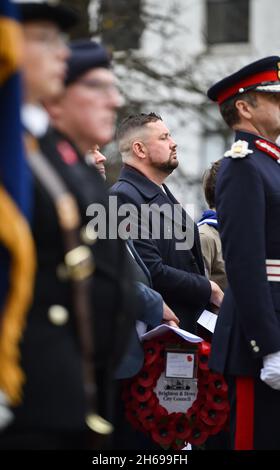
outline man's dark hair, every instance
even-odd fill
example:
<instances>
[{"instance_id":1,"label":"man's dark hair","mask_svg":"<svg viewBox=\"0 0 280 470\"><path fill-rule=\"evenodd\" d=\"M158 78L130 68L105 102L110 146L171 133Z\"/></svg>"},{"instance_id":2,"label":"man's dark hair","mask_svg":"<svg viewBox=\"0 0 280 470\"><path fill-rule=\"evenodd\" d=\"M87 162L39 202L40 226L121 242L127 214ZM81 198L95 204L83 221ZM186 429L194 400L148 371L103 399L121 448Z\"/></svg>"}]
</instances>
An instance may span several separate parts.
<instances>
[{"instance_id":1,"label":"man's dark hair","mask_svg":"<svg viewBox=\"0 0 280 470\"><path fill-rule=\"evenodd\" d=\"M144 113L141 113L133 115L131 115L125 118L120 124L117 129L116 136L117 140L120 141L127 132L132 130L138 128L142 127L151 122L155 122L159 120L163 121L162 120L161 116L160 116L153 112L152 112L148 114Z\"/></svg>"},{"instance_id":2,"label":"man's dark hair","mask_svg":"<svg viewBox=\"0 0 280 470\"><path fill-rule=\"evenodd\" d=\"M256 107L257 105L256 97L254 93L253 92L249 92L242 95L240 95L236 97L234 97L226 101L220 105L220 112L224 120L227 124L229 127L233 127L233 125L237 124L240 120L239 114L237 109L235 105L236 101L242 99L252 105L250 106Z\"/></svg>"},{"instance_id":3,"label":"man's dark hair","mask_svg":"<svg viewBox=\"0 0 280 470\"><path fill-rule=\"evenodd\" d=\"M212 163L212 164L210 168L206 170L203 176L203 186L205 197L206 200L210 209L216 208L215 207L215 193L217 174L221 164L223 158L222 158Z\"/></svg>"}]
</instances>

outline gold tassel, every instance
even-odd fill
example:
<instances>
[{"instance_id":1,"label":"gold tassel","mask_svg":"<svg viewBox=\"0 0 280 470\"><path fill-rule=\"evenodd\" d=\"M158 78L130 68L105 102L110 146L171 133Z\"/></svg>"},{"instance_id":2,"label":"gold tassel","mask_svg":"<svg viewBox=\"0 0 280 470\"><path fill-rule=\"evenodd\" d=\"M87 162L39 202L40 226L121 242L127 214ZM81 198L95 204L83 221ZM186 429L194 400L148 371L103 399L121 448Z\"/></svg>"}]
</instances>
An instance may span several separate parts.
<instances>
[{"instance_id":1,"label":"gold tassel","mask_svg":"<svg viewBox=\"0 0 280 470\"><path fill-rule=\"evenodd\" d=\"M0 86L6 81L9 76L17 70L21 62L22 56L22 49L21 44L23 44L22 31L21 27L17 21L9 18L4 17L0 17L0 65L1 63L0 72Z\"/></svg>"},{"instance_id":2,"label":"gold tassel","mask_svg":"<svg viewBox=\"0 0 280 470\"><path fill-rule=\"evenodd\" d=\"M21 401L22 394L21 392L25 377L20 365L20 352L19 345L25 325L26 316L32 300L33 292L33 288L36 266L36 259L35 248L31 232L27 223L14 203L3 187L0 186L0 241L8 250L11 258L9 283L9 289L3 309L0 315L1 320L0 327L0 388L8 397L11 404L16 405Z\"/></svg>"}]
</instances>

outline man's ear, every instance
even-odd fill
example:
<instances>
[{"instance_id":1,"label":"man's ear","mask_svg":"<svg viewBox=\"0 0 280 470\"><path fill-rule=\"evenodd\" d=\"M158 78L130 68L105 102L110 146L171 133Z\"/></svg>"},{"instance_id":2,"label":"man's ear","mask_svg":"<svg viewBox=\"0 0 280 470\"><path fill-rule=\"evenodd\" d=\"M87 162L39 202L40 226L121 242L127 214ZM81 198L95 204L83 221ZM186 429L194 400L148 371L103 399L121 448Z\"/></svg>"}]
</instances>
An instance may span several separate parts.
<instances>
[{"instance_id":1,"label":"man's ear","mask_svg":"<svg viewBox=\"0 0 280 470\"><path fill-rule=\"evenodd\" d=\"M139 158L142 159L146 158L147 150L147 149L144 143L140 141L134 141L132 145L132 149L134 154Z\"/></svg>"},{"instance_id":2,"label":"man's ear","mask_svg":"<svg viewBox=\"0 0 280 470\"><path fill-rule=\"evenodd\" d=\"M235 102L235 106L237 109L241 118L250 119L252 118L252 114L251 109L252 111L252 105L246 101L241 99L239 99Z\"/></svg>"}]
</instances>

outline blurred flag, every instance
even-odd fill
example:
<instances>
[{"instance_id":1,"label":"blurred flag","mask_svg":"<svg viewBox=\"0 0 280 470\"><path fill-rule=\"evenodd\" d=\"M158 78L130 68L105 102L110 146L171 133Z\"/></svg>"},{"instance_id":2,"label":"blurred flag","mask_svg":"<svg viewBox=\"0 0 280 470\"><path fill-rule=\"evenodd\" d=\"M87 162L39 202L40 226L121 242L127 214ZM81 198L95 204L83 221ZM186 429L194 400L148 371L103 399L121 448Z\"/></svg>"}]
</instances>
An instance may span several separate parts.
<instances>
[{"instance_id":1,"label":"blurred flag","mask_svg":"<svg viewBox=\"0 0 280 470\"><path fill-rule=\"evenodd\" d=\"M0 155L0 180L19 207L24 213L28 213L29 197L30 195L23 177L27 171L26 168L26 163L23 157L23 149L21 137L20 106L20 87L18 69L21 56L21 47L22 41L20 25L15 19L16 9L16 5L7 0L0 0L0 56L1 60L0 75L0 108L1 112L0 141L1 150Z\"/></svg>"},{"instance_id":2,"label":"blurred flag","mask_svg":"<svg viewBox=\"0 0 280 470\"><path fill-rule=\"evenodd\" d=\"M30 229L23 214L27 215L30 196L29 185L27 179L28 173L23 151L20 118L20 87L18 69L20 62L22 38L21 28L16 18L16 5L7 0L0 0L0 110L1 114L0 127L0 391L0 422L1 420L1 406L7 397L10 404L19 403L21 396L21 389L24 379L23 373L20 368L19 345L25 322L26 313L32 299L33 284L35 269L35 252Z\"/></svg>"}]
</instances>

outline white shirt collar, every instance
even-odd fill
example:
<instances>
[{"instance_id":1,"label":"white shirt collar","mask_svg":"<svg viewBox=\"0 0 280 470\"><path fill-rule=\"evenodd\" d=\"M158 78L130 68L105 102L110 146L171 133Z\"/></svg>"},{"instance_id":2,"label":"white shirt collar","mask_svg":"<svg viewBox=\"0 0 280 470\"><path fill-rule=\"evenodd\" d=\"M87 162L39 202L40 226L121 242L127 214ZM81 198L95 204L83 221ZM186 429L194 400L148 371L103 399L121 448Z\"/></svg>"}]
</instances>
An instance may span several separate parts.
<instances>
[{"instance_id":1,"label":"white shirt collar","mask_svg":"<svg viewBox=\"0 0 280 470\"><path fill-rule=\"evenodd\" d=\"M163 185L160 185L161 190L167 195L166 191Z\"/></svg>"},{"instance_id":2,"label":"white shirt collar","mask_svg":"<svg viewBox=\"0 0 280 470\"><path fill-rule=\"evenodd\" d=\"M34 137L39 138L44 136L47 131L49 124L49 119L48 115L46 111L42 106L31 104L24 104L21 110L21 119L23 124L27 131L29 131Z\"/></svg>"}]
</instances>

